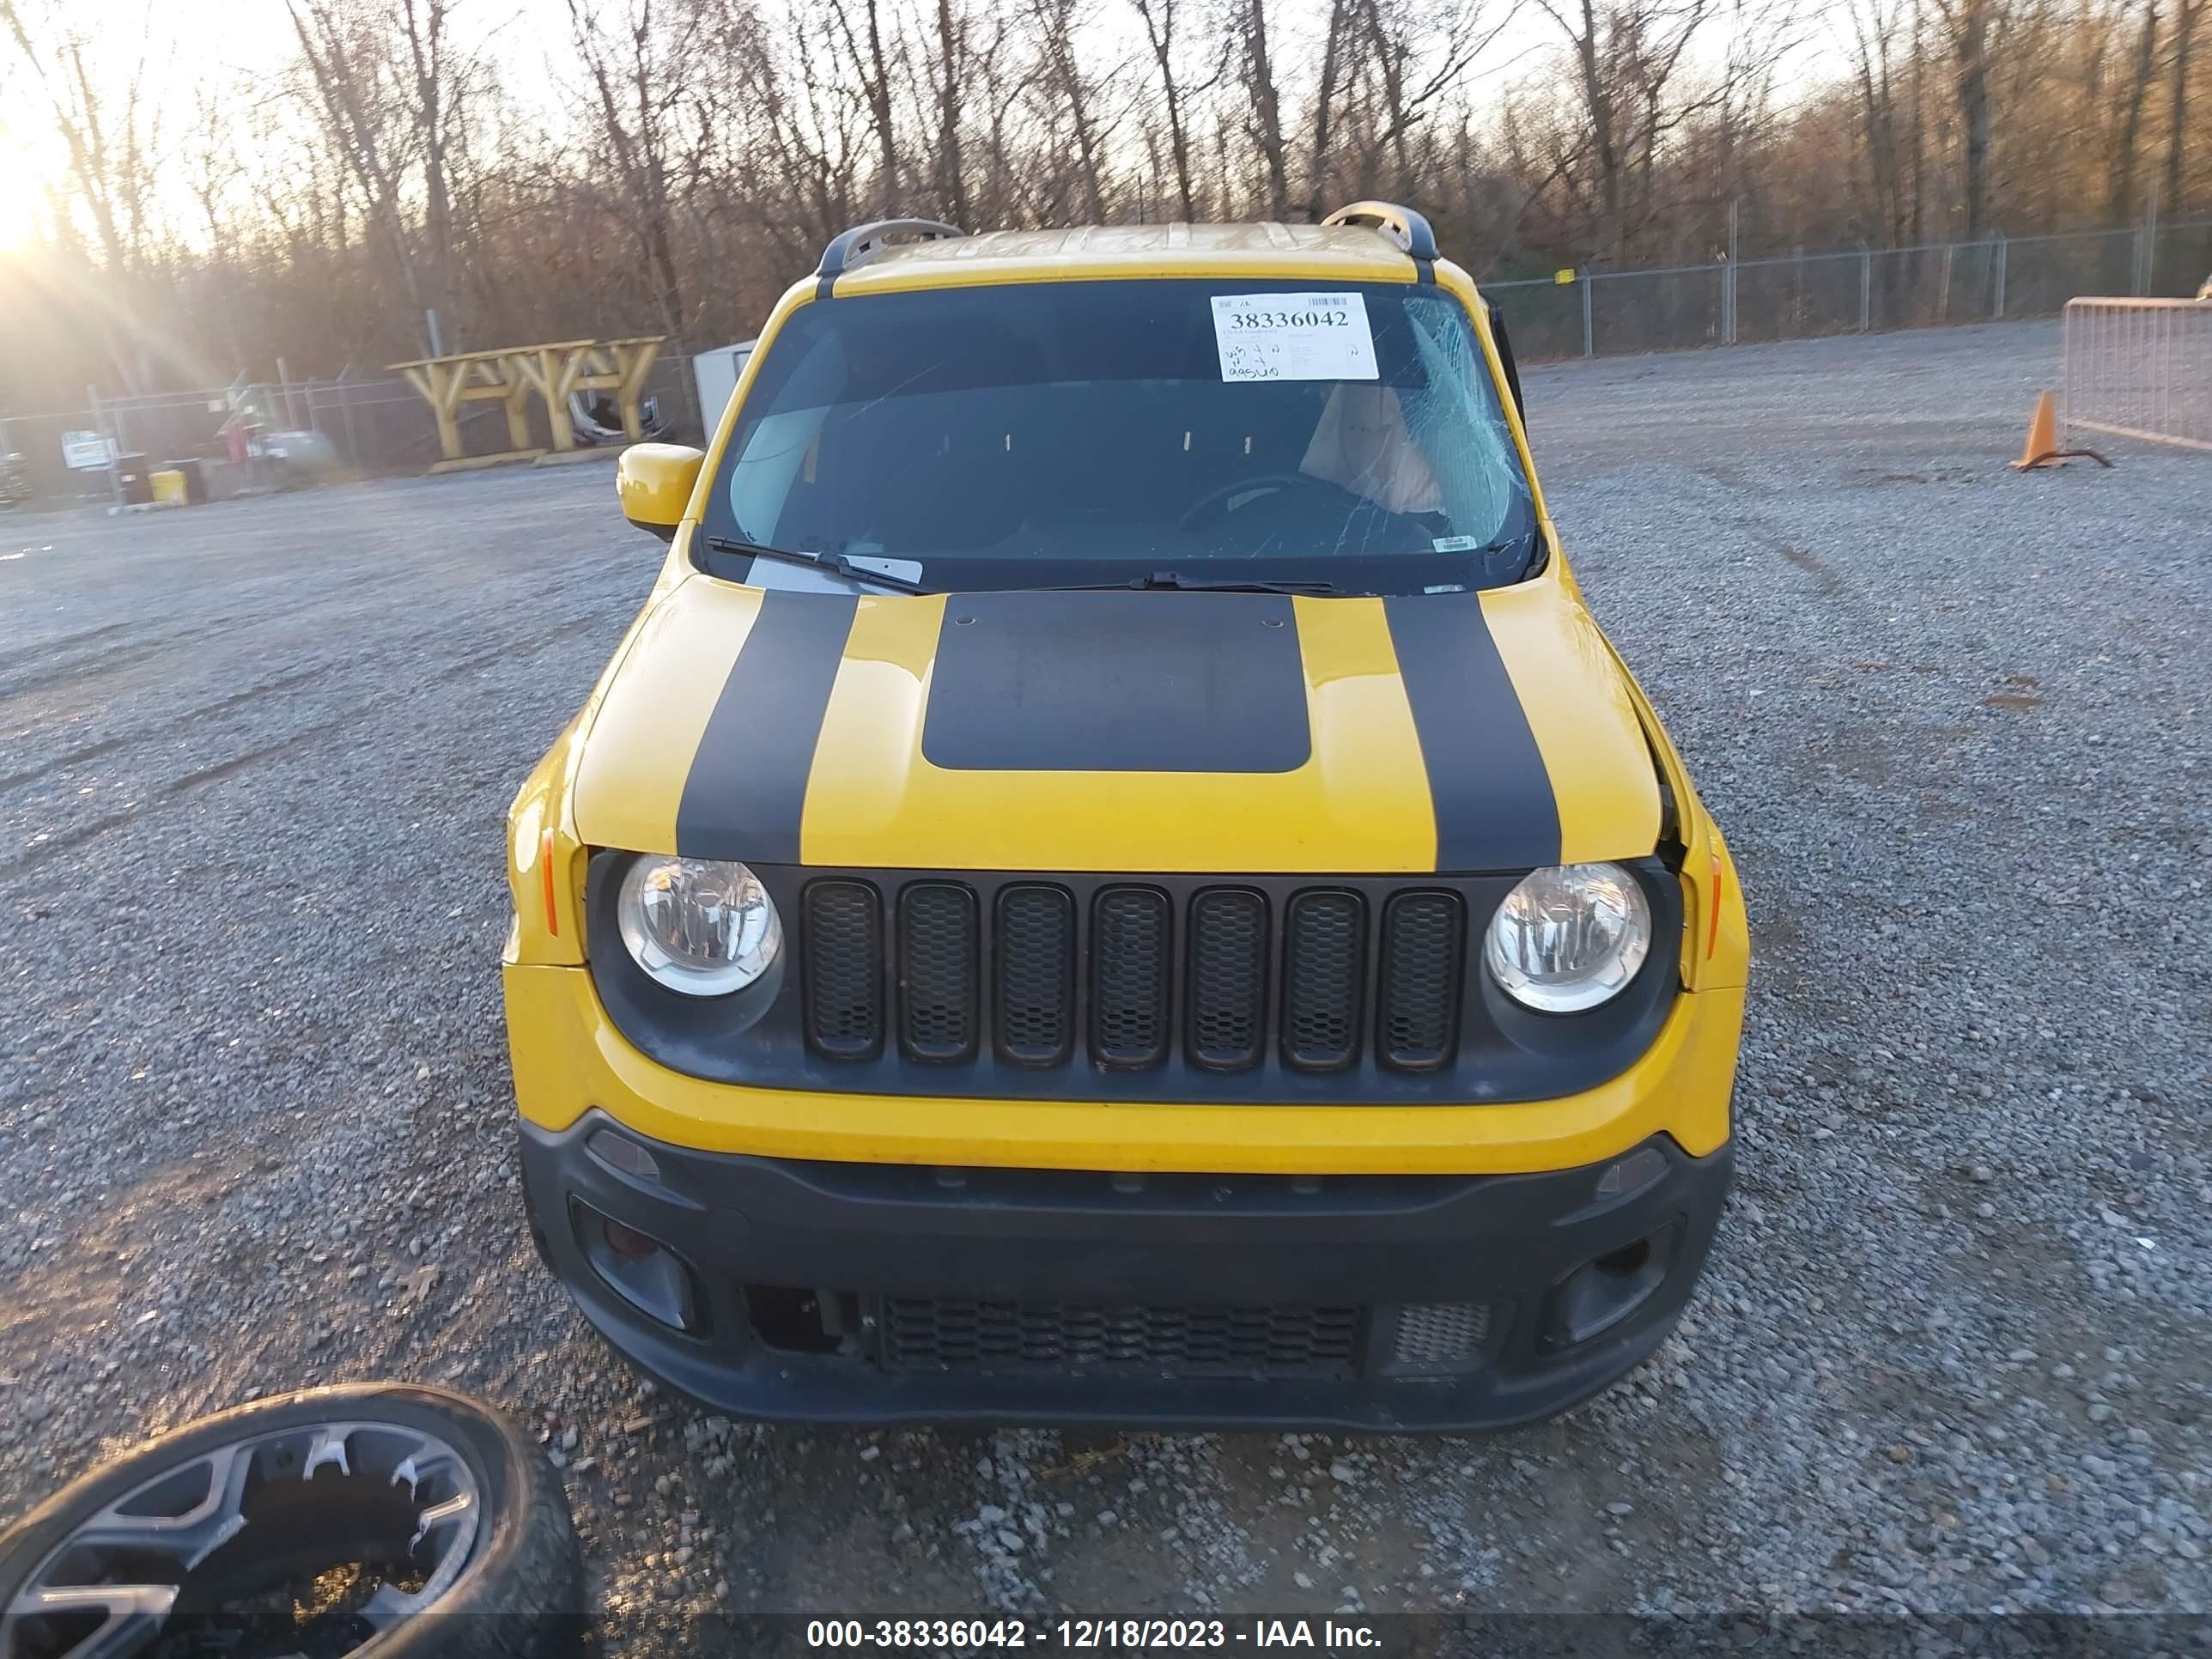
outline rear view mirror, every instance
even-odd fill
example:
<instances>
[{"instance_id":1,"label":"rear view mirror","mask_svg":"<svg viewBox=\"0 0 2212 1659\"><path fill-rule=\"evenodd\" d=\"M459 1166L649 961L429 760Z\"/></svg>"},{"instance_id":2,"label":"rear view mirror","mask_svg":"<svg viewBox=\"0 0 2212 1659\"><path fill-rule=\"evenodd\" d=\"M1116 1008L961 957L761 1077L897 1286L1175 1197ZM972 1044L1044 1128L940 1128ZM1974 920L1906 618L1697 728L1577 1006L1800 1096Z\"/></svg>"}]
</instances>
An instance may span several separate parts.
<instances>
[{"instance_id":1,"label":"rear view mirror","mask_svg":"<svg viewBox=\"0 0 2212 1659\"><path fill-rule=\"evenodd\" d=\"M667 541L672 540L689 504L704 456L701 450L684 446L650 442L632 445L621 453L617 469L617 489L624 514L630 523Z\"/></svg>"}]
</instances>

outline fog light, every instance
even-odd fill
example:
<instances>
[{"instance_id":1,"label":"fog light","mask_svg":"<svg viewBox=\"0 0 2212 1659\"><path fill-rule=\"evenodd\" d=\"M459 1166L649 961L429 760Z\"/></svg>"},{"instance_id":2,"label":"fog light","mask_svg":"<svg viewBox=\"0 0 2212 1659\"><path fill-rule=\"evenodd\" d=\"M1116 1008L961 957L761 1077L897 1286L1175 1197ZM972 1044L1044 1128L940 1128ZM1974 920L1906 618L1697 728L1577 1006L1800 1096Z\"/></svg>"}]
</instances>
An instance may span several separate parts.
<instances>
[{"instance_id":1,"label":"fog light","mask_svg":"<svg viewBox=\"0 0 2212 1659\"><path fill-rule=\"evenodd\" d=\"M613 1220L607 1220L603 1224L603 1232L606 1243L617 1255L631 1261L645 1261L661 1248L648 1237Z\"/></svg>"},{"instance_id":2,"label":"fog light","mask_svg":"<svg viewBox=\"0 0 2212 1659\"><path fill-rule=\"evenodd\" d=\"M652 1237L607 1216L580 1200L572 1199L572 1221L581 1251L599 1279L629 1304L658 1322L684 1331L696 1331L702 1325L690 1271L672 1249Z\"/></svg>"}]
</instances>

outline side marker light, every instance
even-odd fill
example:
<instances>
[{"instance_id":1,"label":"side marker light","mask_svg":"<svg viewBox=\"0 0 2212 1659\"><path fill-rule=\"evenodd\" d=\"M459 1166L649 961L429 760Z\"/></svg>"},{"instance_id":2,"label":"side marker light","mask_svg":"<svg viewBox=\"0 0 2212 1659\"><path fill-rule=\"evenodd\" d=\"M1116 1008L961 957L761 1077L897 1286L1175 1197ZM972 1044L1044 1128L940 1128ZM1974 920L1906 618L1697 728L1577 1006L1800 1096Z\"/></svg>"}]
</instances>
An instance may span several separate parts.
<instances>
[{"instance_id":1,"label":"side marker light","mask_svg":"<svg viewBox=\"0 0 2212 1659\"><path fill-rule=\"evenodd\" d=\"M548 932L555 938L559 934L554 861L555 836L552 830L549 829L542 834L540 852L544 897Z\"/></svg>"}]
</instances>

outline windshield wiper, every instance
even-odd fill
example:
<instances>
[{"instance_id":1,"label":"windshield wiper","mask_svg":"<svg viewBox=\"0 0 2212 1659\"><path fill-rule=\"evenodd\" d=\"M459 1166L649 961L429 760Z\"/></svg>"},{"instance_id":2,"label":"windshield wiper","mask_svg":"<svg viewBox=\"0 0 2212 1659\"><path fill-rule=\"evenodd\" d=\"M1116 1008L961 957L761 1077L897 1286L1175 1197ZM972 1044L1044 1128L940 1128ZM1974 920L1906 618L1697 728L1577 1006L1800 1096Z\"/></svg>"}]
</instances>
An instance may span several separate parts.
<instances>
[{"instance_id":1,"label":"windshield wiper","mask_svg":"<svg viewBox=\"0 0 2212 1659\"><path fill-rule=\"evenodd\" d=\"M811 551L783 549L738 538L711 536L705 538L706 546L715 551L757 558L767 558L819 568L858 582L872 584L904 592L919 593L931 592L920 583L858 565L847 555L826 550Z\"/></svg>"},{"instance_id":2,"label":"windshield wiper","mask_svg":"<svg viewBox=\"0 0 2212 1659\"><path fill-rule=\"evenodd\" d=\"M1257 592L1291 594L1335 594L1345 592L1334 584L1319 580L1290 579L1273 580L1250 579L1188 579L1175 572L1164 570L1122 581L1071 585L1027 591L1072 592L1128 590L1147 591L1157 590Z\"/></svg>"}]
</instances>

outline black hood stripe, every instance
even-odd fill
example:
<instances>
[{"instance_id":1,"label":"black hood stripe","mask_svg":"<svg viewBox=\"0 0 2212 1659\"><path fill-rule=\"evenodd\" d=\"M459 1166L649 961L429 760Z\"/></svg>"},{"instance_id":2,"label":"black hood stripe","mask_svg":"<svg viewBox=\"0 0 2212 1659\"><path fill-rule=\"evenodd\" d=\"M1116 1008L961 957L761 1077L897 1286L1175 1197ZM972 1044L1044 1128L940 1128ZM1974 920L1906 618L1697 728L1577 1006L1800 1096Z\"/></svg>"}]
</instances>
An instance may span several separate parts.
<instances>
[{"instance_id":1,"label":"black hood stripe","mask_svg":"<svg viewBox=\"0 0 2212 1659\"><path fill-rule=\"evenodd\" d=\"M686 778L675 822L678 854L684 856L793 864L800 862L800 830L808 781L826 710L858 605L858 597L770 590L716 700Z\"/></svg>"},{"instance_id":2,"label":"black hood stripe","mask_svg":"<svg viewBox=\"0 0 2212 1659\"><path fill-rule=\"evenodd\" d=\"M1305 765L1312 751L1305 678L1292 602L1282 595L1179 592L1015 592L952 595L945 605L921 741L925 759L945 769L1006 771L1284 773Z\"/></svg>"},{"instance_id":3,"label":"black hood stripe","mask_svg":"<svg viewBox=\"0 0 2212 1659\"><path fill-rule=\"evenodd\" d=\"M1437 870L1471 872L1527 869L1558 863L1561 845L1558 807L1549 776L1515 686L1488 629L1478 594L1386 598L1385 611L1425 765L1436 821Z\"/></svg>"}]
</instances>

